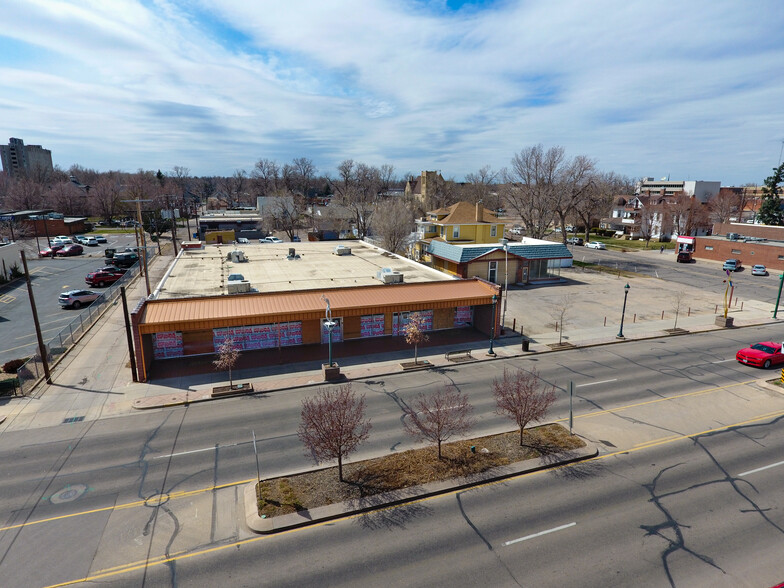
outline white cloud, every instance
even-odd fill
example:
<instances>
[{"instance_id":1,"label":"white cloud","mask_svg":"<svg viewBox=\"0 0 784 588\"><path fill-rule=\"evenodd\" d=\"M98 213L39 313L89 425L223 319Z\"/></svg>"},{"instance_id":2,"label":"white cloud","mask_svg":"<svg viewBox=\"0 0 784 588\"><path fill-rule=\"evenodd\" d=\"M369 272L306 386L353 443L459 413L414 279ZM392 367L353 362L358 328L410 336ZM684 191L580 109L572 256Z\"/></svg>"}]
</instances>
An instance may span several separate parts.
<instances>
[{"instance_id":1,"label":"white cloud","mask_svg":"<svg viewBox=\"0 0 784 588\"><path fill-rule=\"evenodd\" d=\"M375 164L392 163L400 173L435 168L458 179L486 164L500 169L523 147L537 143L565 146L568 155L584 154L597 159L602 168L634 176L647 175L720 180L726 184L762 180L776 164L784 131L784 42L781 37L784 14L774 0L757 2L754 11L735 1L632 3L610 0L594 2L502 1L451 13L440 3L365 0L352 2L306 1L259 3L235 0L75 1L31 0L5 6L0 29L0 103L6 135L45 145L62 167L75 163L99 169L169 168L183 164L197 174L228 174L263 157L287 161L296 156L311 157L322 172L331 172L344 157Z\"/></svg>"}]
</instances>

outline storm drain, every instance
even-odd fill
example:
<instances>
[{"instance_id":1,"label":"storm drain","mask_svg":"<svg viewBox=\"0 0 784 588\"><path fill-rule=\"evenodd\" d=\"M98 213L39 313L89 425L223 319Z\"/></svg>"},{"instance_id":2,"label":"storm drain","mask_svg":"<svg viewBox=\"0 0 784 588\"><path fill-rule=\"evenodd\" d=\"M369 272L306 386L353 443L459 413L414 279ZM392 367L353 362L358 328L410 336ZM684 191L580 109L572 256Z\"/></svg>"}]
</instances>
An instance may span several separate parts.
<instances>
[{"instance_id":1,"label":"storm drain","mask_svg":"<svg viewBox=\"0 0 784 588\"><path fill-rule=\"evenodd\" d=\"M83 421L85 417L83 416L78 416L76 417L70 417L63 420L64 425L65 424L70 423L74 423Z\"/></svg>"}]
</instances>

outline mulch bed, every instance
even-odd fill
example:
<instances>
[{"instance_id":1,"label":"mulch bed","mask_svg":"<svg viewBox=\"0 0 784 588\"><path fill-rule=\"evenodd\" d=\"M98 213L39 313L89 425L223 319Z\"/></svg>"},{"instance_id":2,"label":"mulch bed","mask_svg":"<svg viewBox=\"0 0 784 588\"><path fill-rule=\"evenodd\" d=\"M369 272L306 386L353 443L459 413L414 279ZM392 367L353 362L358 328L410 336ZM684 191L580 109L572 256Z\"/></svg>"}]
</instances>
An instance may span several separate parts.
<instances>
[{"instance_id":1,"label":"mulch bed","mask_svg":"<svg viewBox=\"0 0 784 588\"><path fill-rule=\"evenodd\" d=\"M441 461L437 456L437 448L429 446L356 463L343 463L344 482L339 482L337 466L290 476L265 480L260 485L259 514L271 517L365 497L427 483L478 474L492 468L585 446L583 441L558 424L552 424L525 430L521 447L519 430L485 437L443 444Z\"/></svg>"}]
</instances>

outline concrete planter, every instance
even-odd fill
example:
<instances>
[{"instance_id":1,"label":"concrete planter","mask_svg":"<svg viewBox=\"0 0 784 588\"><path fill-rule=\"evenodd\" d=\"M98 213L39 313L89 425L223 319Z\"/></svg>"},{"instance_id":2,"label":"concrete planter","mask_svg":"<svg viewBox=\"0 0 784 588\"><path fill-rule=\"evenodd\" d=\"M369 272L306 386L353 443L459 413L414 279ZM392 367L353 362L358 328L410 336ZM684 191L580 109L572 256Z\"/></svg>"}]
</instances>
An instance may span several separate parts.
<instances>
[{"instance_id":1,"label":"concrete planter","mask_svg":"<svg viewBox=\"0 0 784 588\"><path fill-rule=\"evenodd\" d=\"M223 386L213 387L211 395L212 397L227 396L225 395L252 393L254 390L252 384L248 383L244 383L242 384L236 384L229 386Z\"/></svg>"},{"instance_id":2,"label":"concrete planter","mask_svg":"<svg viewBox=\"0 0 784 588\"><path fill-rule=\"evenodd\" d=\"M326 364L322 364L323 377L325 381L335 381L341 378L340 368L338 364L333 362L332 366Z\"/></svg>"},{"instance_id":3,"label":"concrete planter","mask_svg":"<svg viewBox=\"0 0 784 588\"><path fill-rule=\"evenodd\" d=\"M715 318L715 325L722 327L733 327L734 317L725 317L720 315Z\"/></svg>"}]
</instances>

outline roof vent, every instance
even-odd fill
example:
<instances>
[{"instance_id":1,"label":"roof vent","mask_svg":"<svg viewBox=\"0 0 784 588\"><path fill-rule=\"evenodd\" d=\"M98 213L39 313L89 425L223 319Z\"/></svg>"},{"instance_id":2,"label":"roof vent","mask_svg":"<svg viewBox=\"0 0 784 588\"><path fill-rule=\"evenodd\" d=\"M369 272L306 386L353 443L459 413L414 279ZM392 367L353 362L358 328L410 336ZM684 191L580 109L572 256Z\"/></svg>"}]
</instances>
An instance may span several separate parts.
<instances>
[{"instance_id":1,"label":"roof vent","mask_svg":"<svg viewBox=\"0 0 784 588\"><path fill-rule=\"evenodd\" d=\"M247 262L248 260L243 251L235 249L229 252L227 259L234 263L238 263Z\"/></svg>"}]
</instances>

